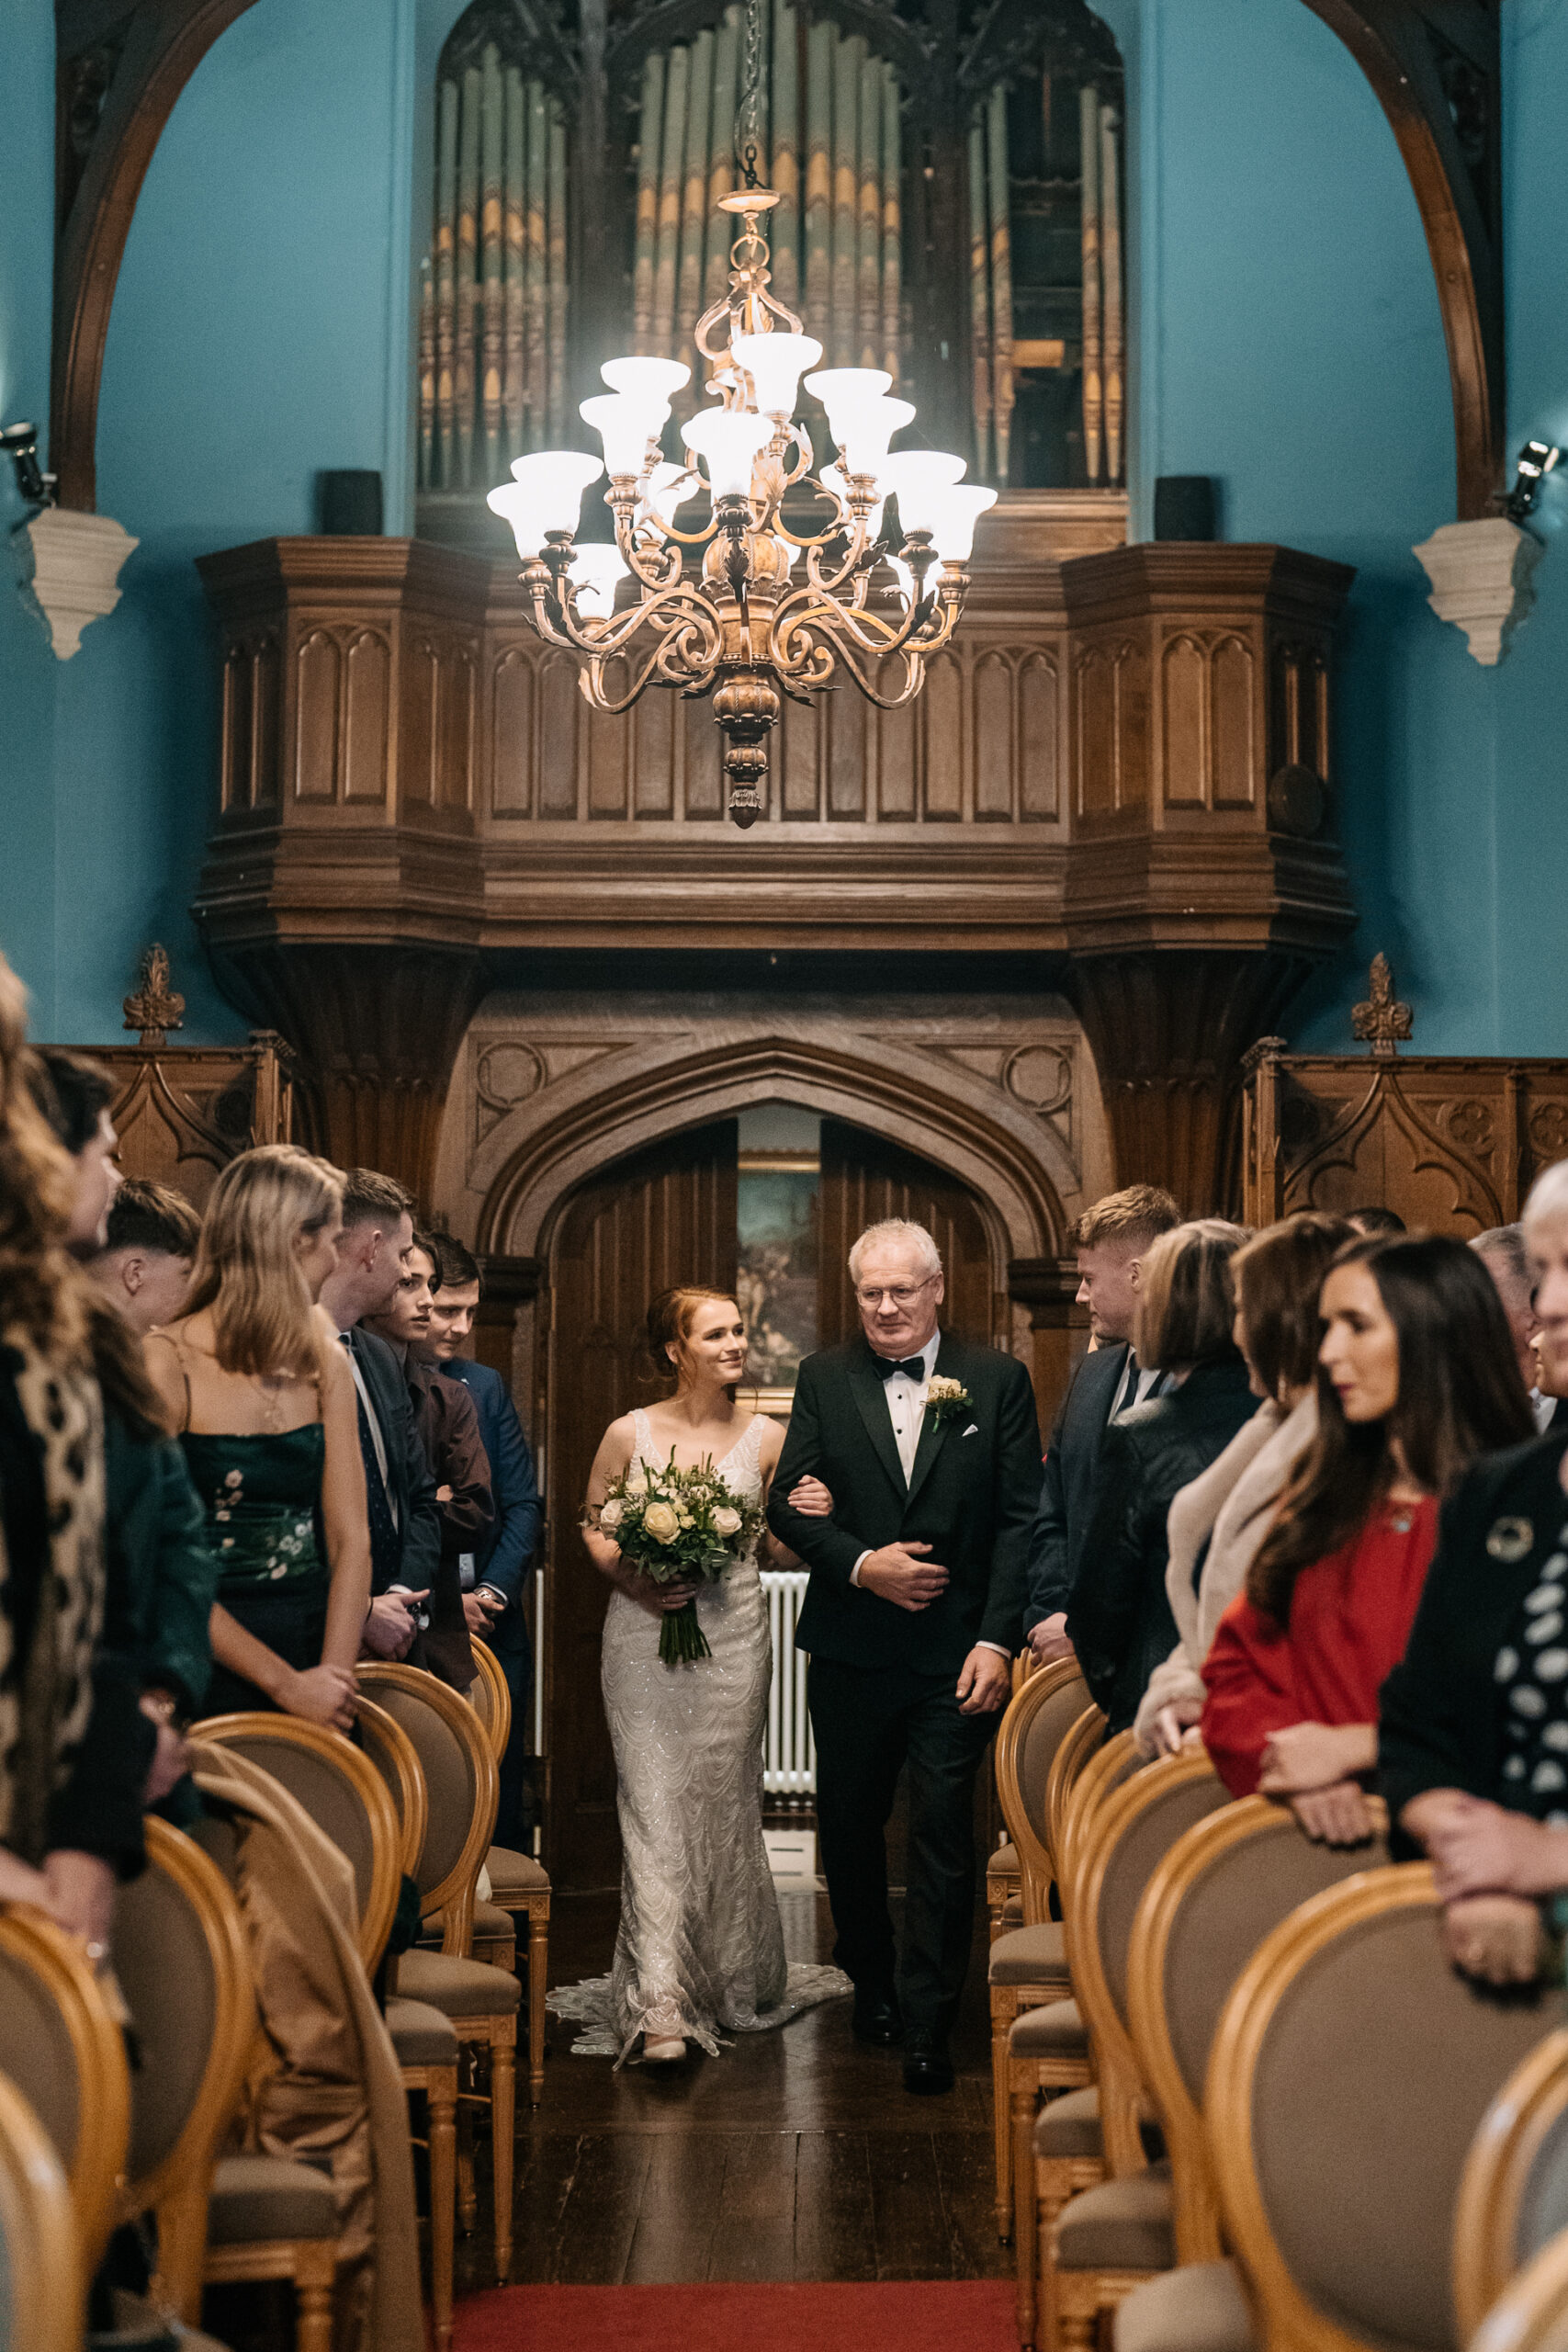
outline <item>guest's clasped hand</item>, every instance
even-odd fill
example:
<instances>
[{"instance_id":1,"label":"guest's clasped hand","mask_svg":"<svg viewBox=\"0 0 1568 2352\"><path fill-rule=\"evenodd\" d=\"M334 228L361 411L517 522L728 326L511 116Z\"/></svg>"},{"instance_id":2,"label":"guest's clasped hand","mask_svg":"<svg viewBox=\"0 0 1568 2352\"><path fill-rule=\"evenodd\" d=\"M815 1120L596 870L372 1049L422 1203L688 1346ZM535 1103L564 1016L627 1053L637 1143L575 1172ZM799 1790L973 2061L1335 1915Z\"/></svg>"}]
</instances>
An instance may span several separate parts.
<instances>
[{"instance_id":1,"label":"guest's clasped hand","mask_svg":"<svg viewBox=\"0 0 1568 2352\"><path fill-rule=\"evenodd\" d=\"M1332 1847L1351 1846L1369 1841L1375 1833L1377 1824L1355 1774L1371 1770L1376 1763L1376 1728L1371 1724L1333 1725L1306 1722L1277 1729L1265 1745L1258 1787L1262 1794L1286 1799L1307 1836Z\"/></svg>"},{"instance_id":2,"label":"guest's clasped hand","mask_svg":"<svg viewBox=\"0 0 1568 2352\"><path fill-rule=\"evenodd\" d=\"M365 1624L362 1638L363 1647L378 1657L398 1660L407 1657L417 1629L415 1612L429 1598L428 1589L415 1593L400 1588L381 1594L372 1601Z\"/></svg>"},{"instance_id":3,"label":"guest's clasped hand","mask_svg":"<svg viewBox=\"0 0 1568 2352\"><path fill-rule=\"evenodd\" d=\"M333 1666L322 1665L292 1673L276 1696L284 1712L325 1727L346 1732L352 1729L356 1714L357 1685L352 1669Z\"/></svg>"},{"instance_id":4,"label":"guest's clasped hand","mask_svg":"<svg viewBox=\"0 0 1568 2352\"><path fill-rule=\"evenodd\" d=\"M1568 1882L1568 1833L1454 1788L1427 1791L1404 1808L1402 1826L1426 1847L1433 1870L1437 1893L1445 1905L1442 1936L1448 1956L1463 1973L1498 1985L1534 1982L1542 1962L1545 1932L1537 1898L1559 1892Z\"/></svg>"}]
</instances>

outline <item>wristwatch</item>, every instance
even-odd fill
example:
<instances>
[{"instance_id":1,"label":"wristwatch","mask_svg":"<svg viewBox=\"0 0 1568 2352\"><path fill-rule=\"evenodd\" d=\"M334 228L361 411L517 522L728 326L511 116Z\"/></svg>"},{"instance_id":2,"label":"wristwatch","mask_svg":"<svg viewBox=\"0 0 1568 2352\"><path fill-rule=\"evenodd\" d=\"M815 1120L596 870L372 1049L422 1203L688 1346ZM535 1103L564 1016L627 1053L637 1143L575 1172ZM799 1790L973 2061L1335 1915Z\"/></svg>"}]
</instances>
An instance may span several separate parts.
<instances>
[{"instance_id":1,"label":"wristwatch","mask_svg":"<svg viewBox=\"0 0 1568 2352\"><path fill-rule=\"evenodd\" d=\"M507 1596L489 1582L481 1582L475 1589L477 1594L489 1594L498 1602L503 1611L509 1604Z\"/></svg>"}]
</instances>

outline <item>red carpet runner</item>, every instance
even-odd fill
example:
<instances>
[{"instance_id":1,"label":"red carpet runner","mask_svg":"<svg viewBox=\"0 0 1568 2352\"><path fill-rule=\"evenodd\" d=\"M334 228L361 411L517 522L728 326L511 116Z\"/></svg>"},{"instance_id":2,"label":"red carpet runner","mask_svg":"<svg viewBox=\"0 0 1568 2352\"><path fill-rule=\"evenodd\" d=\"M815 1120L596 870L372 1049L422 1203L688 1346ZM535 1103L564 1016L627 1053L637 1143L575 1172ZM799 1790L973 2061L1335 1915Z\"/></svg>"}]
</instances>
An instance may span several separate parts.
<instances>
[{"instance_id":1,"label":"red carpet runner","mask_svg":"<svg viewBox=\"0 0 1568 2352\"><path fill-rule=\"evenodd\" d=\"M511 2287L463 2299L457 2306L453 2352L625 2352L634 2344L637 2352L807 2352L846 2344L858 2352L1014 2352L1016 2339L1011 2326L1012 2284L1005 2280L889 2282L882 2284L724 2284L609 2287L580 2286Z\"/></svg>"}]
</instances>

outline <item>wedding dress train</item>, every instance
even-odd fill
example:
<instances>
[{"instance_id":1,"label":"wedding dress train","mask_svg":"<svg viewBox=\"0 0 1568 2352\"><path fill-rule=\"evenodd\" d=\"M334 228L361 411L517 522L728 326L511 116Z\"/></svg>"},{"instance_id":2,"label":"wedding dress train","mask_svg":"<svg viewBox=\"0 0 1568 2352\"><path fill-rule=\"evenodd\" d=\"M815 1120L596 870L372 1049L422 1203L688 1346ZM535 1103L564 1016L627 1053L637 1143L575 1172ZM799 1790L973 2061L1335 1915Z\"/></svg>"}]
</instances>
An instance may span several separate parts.
<instances>
[{"instance_id":1,"label":"wedding dress train","mask_svg":"<svg viewBox=\"0 0 1568 2352\"><path fill-rule=\"evenodd\" d=\"M781 1920L761 1831L762 1754L772 1665L770 1632L754 1541L717 1582L700 1587L695 1608L712 1655L689 1665L667 1667L658 1659L659 1621L618 1590L611 1595L604 1633L602 1688L615 1759L623 1862L621 1914L612 1974L551 1993L547 2007L589 2029L573 2045L573 2054L629 2056L639 2036L681 2036L716 2055L721 2028L737 2033L779 2027L808 2007L852 1990L848 1977L833 1967L786 1963ZM750 1503L761 1499L760 1416L716 1468L732 1491ZM644 1412L637 1412L634 1465L656 1471L665 1465Z\"/></svg>"}]
</instances>

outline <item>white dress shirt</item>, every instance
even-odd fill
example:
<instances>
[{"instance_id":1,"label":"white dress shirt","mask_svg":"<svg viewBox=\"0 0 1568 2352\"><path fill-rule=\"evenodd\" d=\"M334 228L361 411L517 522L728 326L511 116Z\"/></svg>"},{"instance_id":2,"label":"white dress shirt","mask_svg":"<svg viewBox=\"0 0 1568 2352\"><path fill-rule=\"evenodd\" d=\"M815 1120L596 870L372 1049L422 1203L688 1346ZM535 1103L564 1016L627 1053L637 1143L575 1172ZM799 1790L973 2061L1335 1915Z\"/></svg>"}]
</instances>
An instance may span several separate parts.
<instances>
[{"instance_id":1,"label":"white dress shirt","mask_svg":"<svg viewBox=\"0 0 1568 2352\"><path fill-rule=\"evenodd\" d=\"M354 1380L365 1415L394 1528L399 1527L399 1513L397 1500L390 1485L384 1436L358 1361L353 1349L349 1332L339 1332L339 1338L348 1357Z\"/></svg>"},{"instance_id":2,"label":"white dress shirt","mask_svg":"<svg viewBox=\"0 0 1568 2352\"><path fill-rule=\"evenodd\" d=\"M1556 1396L1545 1395L1539 1387L1532 1387L1530 1394L1531 1408L1539 1432L1545 1433L1551 1423L1558 1400Z\"/></svg>"},{"instance_id":3,"label":"white dress shirt","mask_svg":"<svg viewBox=\"0 0 1568 2352\"><path fill-rule=\"evenodd\" d=\"M901 1369L891 1374L883 1385L895 1441L907 1485L912 1480L929 1386L942 1337L938 1329L919 1352L923 1364L923 1375L918 1383ZM851 1573L851 1583L859 1587L861 1566L869 1555L869 1547L858 1557ZM995 1650L999 1655L1010 1657L1010 1653L998 1644L982 1641L977 1645Z\"/></svg>"},{"instance_id":4,"label":"white dress shirt","mask_svg":"<svg viewBox=\"0 0 1568 2352\"><path fill-rule=\"evenodd\" d=\"M1164 1376L1156 1370L1139 1365L1134 1378L1130 1379L1129 1374L1134 1360L1129 1351L1129 1359L1119 1380L1112 1408L1108 1419L1114 1421L1148 1399Z\"/></svg>"}]
</instances>

